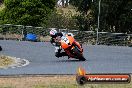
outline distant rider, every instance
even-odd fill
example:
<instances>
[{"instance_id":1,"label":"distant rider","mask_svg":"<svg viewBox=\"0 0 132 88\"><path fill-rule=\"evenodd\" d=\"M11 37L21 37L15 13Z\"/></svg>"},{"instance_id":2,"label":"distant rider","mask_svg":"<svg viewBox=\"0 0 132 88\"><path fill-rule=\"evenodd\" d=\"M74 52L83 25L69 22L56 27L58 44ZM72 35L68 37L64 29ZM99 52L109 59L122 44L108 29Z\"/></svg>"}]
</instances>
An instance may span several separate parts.
<instances>
[{"instance_id":1,"label":"distant rider","mask_svg":"<svg viewBox=\"0 0 132 88\"><path fill-rule=\"evenodd\" d=\"M51 44L55 46L55 56L59 58L59 57L66 56L68 55L64 52L61 52L62 49L60 48L60 44L57 40L60 38L61 40L61 38L64 34L61 32L57 32L57 30L53 29L50 31L51 41L50 39Z\"/></svg>"}]
</instances>

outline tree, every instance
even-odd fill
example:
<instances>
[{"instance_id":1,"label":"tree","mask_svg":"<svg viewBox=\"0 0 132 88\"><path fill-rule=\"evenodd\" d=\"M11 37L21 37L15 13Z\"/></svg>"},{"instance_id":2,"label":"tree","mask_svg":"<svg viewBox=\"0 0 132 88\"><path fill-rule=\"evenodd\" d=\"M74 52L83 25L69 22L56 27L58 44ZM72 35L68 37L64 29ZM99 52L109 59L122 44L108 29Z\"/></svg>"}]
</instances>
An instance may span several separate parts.
<instances>
[{"instance_id":1,"label":"tree","mask_svg":"<svg viewBox=\"0 0 132 88\"><path fill-rule=\"evenodd\" d=\"M55 4L55 0L4 0L5 7L4 10L3 9L1 13L0 11L0 24L10 23L11 24L29 25L36 26L41 26L44 22L45 24L48 18L50 13L54 10Z\"/></svg>"},{"instance_id":2,"label":"tree","mask_svg":"<svg viewBox=\"0 0 132 88\"><path fill-rule=\"evenodd\" d=\"M91 9L92 0L91 2L91 0L70 0L70 4L75 5L73 6L77 7L78 11L84 15L87 15L89 10Z\"/></svg>"},{"instance_id":3,"label":"tree","mask_svg":"<svg viewBox=\"0 0 132 88\"><path fill-rule=\"evenodd\" d=\"M65 0L61 0L63 8L64 6L65 8Z\"/></svg>"},{"instance_id":4,"label":"tree","mask_svg":"<svg viewBox=\"0 0 132 88\"><path fill-rule=\"evenodd\" d=\"M67 7L69 2L69 0L66 0L65 6Z\"/></svg>"},{"instance_id":5,"label":"tree","mask_svg":"<svg viewBox=\"0 0 132 88\"><path fill-rule=\"evenodd\" d=\"M130 32L128 33L132 32L132 14L131 16L132 12L132 1L130 0L101 0L101 6L100 23L100 27L99 31L103 31L116 32L125 32L123 33ZM84 26L84 29L82 30L87 30L88 26L93 25L91 26L97 25L98 17L98 13L99 5L98 7L99 3L98 5L99 0L97 0L93 2L91 1L93 0L70 0L70 4L74 5L81 14L82 16L83 17L79 18L80 19L85 22L83 24L79 23L81 28L82 27ZM77 21L80 22L79 20Z\"/></svg>"},{"instance_id":6,"label":"tree","mask_svg":"<svg viewBox=\"0 0 132 88\"><path fill-rule=\"evenodd\" d=\"M93 20L94 22L93 18L92 3L92 1L90 0L70 0L70 4L71 4L76 7L77 7L77 11L81 12L80 13L77 17L76 15L77 23L79 30L83 31L84 29L85 31L89 30L91 25L93 25Z\"/></svg>"},{"instance_id":7,"label":"tree","mask_svg":"<svg viewBox=\"0 0 132 88\"><path fill-rule=\"evenodd\" d=\"M0 0L0 6L3 2L3 0Z\"/></svg>"},{"instance_id":8,"label":"tree","mask_svg":"<svg viewBox=\"0 0 132 88\"><path fill-rule=\"evenodd\" d=\"M65 28L72 29L78 28L76 26L76 22L75 17L74 19L71 15L71 14L70 10L69 12L64 14L62 10L62 13L57 13L57 11L54 11L51 15L49 19L48 20L47 27L50 28L48 27L58 28L67 29Z\"/></svg>"},{"instance_id":9,"label":"tree","mask_svg":"<svg viewBox=\"0 0 132 88\"><path fill-rule=\"evenodd\" d=\"M124 33L128 32L132 32L131 27L132 29L132 16L129 14L132 14L131 7L132 9L131 3L132 5L132 1L130 0L115 0L117 1L113 0L109 1L110 0L102 0L101 11L101 21L100 19L101 23L101 28L104 28L105 26L106 30L106 31L117 32L124 32Z\"/></svg>"}]
</instances>

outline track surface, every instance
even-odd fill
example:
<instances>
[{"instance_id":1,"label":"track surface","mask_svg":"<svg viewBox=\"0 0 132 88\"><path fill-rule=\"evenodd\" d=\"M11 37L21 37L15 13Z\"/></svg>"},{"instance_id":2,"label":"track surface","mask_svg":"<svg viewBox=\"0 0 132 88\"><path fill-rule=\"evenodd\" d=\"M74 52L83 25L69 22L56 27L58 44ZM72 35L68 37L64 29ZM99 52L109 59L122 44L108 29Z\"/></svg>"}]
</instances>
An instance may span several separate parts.
<instances>
[{"instance_id":1,"label":"track surface","mask_svg":"<svg viewBox=\"0 0 132 88\"><path fill-rule=\"evenodd\" d=\"M0 52L0 55L5 55L26 59L31 62L30 63L30 64L24 67L16 68L14 68L0 69L0 75L4 75L21 74L76 74L78 67L81 66L85 69L87 73L132 73L132 48L130 47L113 46L109 46L97 45L98 46L92 45L83 45L84 51L84 56L85 56L87 60L83 62L80 62L74 59L72 59L68 60L67 57L56 58L54 55L54 47L48 42L36 42L20 41L4 40L0 40L0 45L1 45L3 49L4 50Z\"/></svg>"}]
</instances>

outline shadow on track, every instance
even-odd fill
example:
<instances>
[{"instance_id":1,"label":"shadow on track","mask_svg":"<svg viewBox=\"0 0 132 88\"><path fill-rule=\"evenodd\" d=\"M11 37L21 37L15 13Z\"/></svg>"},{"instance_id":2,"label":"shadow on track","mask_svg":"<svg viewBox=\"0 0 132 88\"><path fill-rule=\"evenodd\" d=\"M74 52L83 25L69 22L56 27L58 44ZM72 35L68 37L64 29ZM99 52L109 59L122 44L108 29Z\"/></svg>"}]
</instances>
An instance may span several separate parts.
<instances>
[{"instance_id":1,"label":"shadow on track","mask_svg":"<svg viewBox=\"0 0 132 88\"><path fill-rule=\"evenodd\" d=\"M69 62L67 63L72 62L86 62L87 60L85 61L81 61L74 59L71 60L71 59L67 60L57 60L53 62L58 62L56 63L61 62L66 62L64 63Z\"/></svg>"}]
</instances>

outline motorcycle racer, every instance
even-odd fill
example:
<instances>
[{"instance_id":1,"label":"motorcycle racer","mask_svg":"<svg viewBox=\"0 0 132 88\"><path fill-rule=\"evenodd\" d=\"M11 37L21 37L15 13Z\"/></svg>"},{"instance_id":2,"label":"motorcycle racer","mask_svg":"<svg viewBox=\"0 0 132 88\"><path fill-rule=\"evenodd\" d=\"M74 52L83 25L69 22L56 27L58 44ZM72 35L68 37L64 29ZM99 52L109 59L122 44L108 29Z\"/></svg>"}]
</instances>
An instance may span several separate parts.
<instances>
[{"instance_id":1,"label":"motorcycle racer","mask_svg":"<svg viewBox=\"0 0 132 88\"><path fill-rule=\"evenodd\" d=\"M59 57L66 56L68 55L64 52L61 52L62 48L61 50L60 43L58 42L58 38L60 38L65 34L61 32L57 32L57 30L53 29L50 31L51 40L50 41L53 46L55 46L55 56L59 58Z\"/></svg>"}]
</instances>

